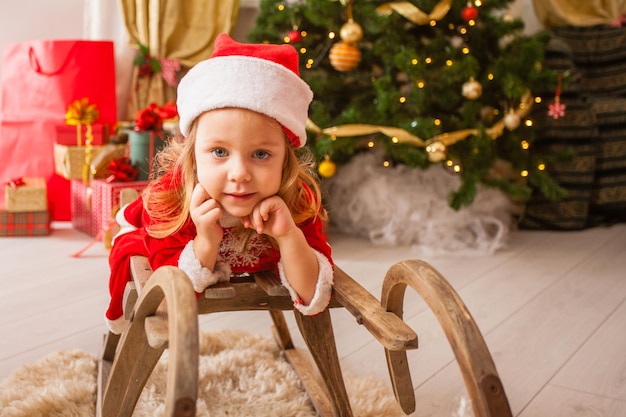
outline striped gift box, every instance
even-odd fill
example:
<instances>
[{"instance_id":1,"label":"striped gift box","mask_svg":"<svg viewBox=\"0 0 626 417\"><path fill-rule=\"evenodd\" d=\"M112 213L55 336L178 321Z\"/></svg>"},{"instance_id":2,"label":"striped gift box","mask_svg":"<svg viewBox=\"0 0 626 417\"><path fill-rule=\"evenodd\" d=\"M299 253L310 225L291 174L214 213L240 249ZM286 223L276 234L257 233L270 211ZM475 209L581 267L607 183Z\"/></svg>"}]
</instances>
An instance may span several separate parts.
<instances>
[{"instance_id":1,"label":"striped gift box","mask_svg":"<svg viewBox=\"0 0 626 417\"><path fill-rule=\"evenodd\" d=\"M106 230L120 207L120 193L122 189L128 188L136 190L140 194L148 184L148 181L116 182L109 183L104 180L92 180L93 192L93 201L95 209L98 210L97 215L97 225L99 230Z\"/></svg>"},{"instance_id":2,"label":"striped gift box","mask_svg":"<svg viewBox=\"0 0 626 417\"><path fill-rule=\"evenodd\" d=\"M71 195L70 199L71 211L71 221L72 225L75 229L85 233L93 237L98 233L100 227L98 223L96 211L93 207L93 188L85 184L80 180L71 180Z\"/></svg>"},{"instance_id":3,"label":"striped gift box","mask_svg":"<svg viewBox=\"0 0 626 417\"><path fill-rule=\"evenodd\" d=\"M50 216L48 211L16 212L9 212L5 210L0 210L0 236L44 236L50 234Z\"/></svg>"}]
</instances>

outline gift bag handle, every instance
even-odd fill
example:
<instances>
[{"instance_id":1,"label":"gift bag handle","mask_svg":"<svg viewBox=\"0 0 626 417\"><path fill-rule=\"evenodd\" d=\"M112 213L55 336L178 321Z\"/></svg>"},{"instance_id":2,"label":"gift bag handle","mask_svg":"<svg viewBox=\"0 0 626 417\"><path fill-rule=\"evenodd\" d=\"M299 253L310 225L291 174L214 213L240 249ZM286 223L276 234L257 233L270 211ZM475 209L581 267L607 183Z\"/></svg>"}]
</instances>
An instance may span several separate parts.
<instances>
[{"instance_id":1,"label":"gift bag handle","mask_svg":"<svg viewBox=\"0 0 626 417\"><path fill-rule=\"evenodd\" d=\"M34 49L31 45L29 48L29 59L31 67L34 71L42 75L52 76L62 73L69 62L73 52L76 47L76 43L74 43L67 54L64 61L58 69L53 71L46 71L42 68L38 58L37 57Z\"/></svg>"}]
</instances>

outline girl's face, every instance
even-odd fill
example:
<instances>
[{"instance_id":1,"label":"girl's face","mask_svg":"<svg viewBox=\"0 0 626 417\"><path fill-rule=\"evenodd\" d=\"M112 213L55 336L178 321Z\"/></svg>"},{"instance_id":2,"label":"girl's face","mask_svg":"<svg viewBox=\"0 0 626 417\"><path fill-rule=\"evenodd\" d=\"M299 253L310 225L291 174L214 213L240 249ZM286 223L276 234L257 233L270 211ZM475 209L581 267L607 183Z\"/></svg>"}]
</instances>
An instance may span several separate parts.
<instances>
[{"instance_id":1,"label":"girl's face","mask_svg":"<svg viewBox=\"0 0 626 417\"><path fill-rule=\"evenodd\" d=\"M243 109L227 108L209 111L199 116L196 134L195 151L198 181L212 198L216 200L228 214L238 217L248 216L260 201L278 193L281 182L283 166L287 151L284 133L278 122L262 114Z\"/></svg>"}]
</instances>

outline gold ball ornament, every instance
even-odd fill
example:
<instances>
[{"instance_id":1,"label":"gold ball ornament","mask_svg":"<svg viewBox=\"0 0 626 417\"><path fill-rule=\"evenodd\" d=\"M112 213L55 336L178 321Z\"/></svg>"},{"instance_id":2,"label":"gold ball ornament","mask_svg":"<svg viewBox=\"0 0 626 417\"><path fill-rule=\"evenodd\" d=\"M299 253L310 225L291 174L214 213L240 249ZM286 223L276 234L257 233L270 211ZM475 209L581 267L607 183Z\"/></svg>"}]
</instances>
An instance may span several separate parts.
<instances>
[{"instance_id":1,"label":"gold ball ornament","mask_svg":"<svg viewBox=\"0 0 626 417\"><path fill-rule=\"evenodd\" d=\"M329 59L331 64L337 71L344 72L350 71L357 67L361 59L361 53L357 46L353 43L343 41L339 41L332 46L329 52Z\"/></svg>"},{"instance_id":2,"label":"gold ball ornament","mask_svg":"<svg viewBox=\"0 0 626 417\"><path fill-rule=\"evenodd\" d=\"M349 19L340 29L340 38L344 41L354 43L358 42L362 39L363 35L363 31L361 26L353 20Z\"/></svg>"},{"instance_id":3,"label":"gold ball ornament","mask_svg":"<svg viewBox=\"0 0 626 417\"><path fill-rule=\"evenodd\" d=\"M471 76L470 79L462 85L462 95L466 98L470 100L475 100L479 98L482 94L482 85Z\"/></svg>"},{"instance_id":4,"label":"gold ball ornament","mask_svg":"<svg viewBox=\"0 0 626 417\"><path fill-rule=\"evenodd\" d=\"M507 113L504 117L503 121L505 126L508 130L512 131L518 128L521 122L521 120L520 116L514 113Z\"/></svg>"},{"instance_id":5,"label":"gold ball ornament","mask_svg":"<svg viewBox=\"0 0 626 417\"><path fill-rule=\"evenodd\" d=\"M442 161L446 158L446 147L442 142L436 141L427 146L426 149L428 156L429 161L434 163Z\"/></svg>"},{"instance_id":6,"label":"gold ball ornament","mask_svg":"<svg viewBox=\"0 0 626 417\"><path fill-rule=\"evenodd\" d=\"M333 161L328 158L326 158L326 159L320 162L318 166L318 171L321 176L325 178L329 178L335 175L336 171L336 165Z\"/></svg>"}]
</instances>

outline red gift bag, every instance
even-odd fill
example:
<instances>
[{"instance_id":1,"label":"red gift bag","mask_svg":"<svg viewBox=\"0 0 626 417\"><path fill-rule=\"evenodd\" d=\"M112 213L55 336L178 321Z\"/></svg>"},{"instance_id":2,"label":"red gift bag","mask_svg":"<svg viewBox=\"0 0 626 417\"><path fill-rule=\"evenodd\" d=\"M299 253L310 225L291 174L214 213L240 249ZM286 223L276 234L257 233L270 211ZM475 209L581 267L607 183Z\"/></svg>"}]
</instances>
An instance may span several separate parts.
<instances>
[{"instance_id":1,"label":"red gift bag","mask_svg":"<svg viewBox=\"0 0 626 417\"><path fill-rule=\"evenodd\" d=\"M53 144L56 136L55 126L64 123L68 104L85 97L98 108L99 118L94 122L113 127L117 120L115 77L114 48L112 41L70 40L40 40L5 45L0 90L0 206L4 200L4 188L6 179L23 176L41 176L47 178L52 220L70 220L70 182L54 174Z\"/></svg>"}]
</instances>

